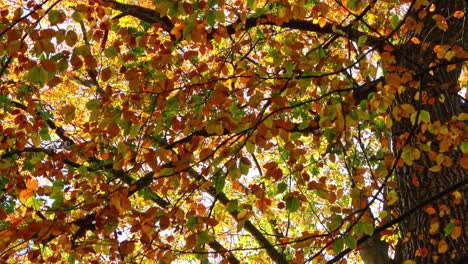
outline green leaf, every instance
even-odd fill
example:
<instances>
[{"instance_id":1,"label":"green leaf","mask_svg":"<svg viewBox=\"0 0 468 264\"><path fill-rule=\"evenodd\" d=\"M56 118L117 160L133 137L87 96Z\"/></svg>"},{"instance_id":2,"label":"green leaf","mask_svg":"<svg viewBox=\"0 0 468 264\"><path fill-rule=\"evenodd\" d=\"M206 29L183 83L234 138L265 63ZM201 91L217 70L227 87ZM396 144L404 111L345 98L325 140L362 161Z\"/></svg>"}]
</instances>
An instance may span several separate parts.
<instances>
[{"instance_id":1,"label":"green leaf","mask_svg":"<svg viewBox=\"0 0 468 264\"><path fill-rule=\"evenodd\" d=\"M445 237L449 236L452 232L455 226L456 225L452 222L451 222L445 226L444 229L444 235Z\"/></svg>"},{"instance_id":2,"label":"green leaf","mask_svg":"<svg viewBox=\"0 0 468 264\"><path fill-rule=\"evenodd\" d=\"M212 181L213 185L215 188L217 194L222 192L224 188L225 184L225 176L221 173L217 173L216 175L212 177Z\"/></svg>"},{"instance_id":3,"label":"green leaf","mask_svg":"<svg viewBox=\"0 0 468 264\"><path fill-rule=\"evenodd\" d=\"M197 222L197 219L196 218L192 216L192 217L189 218L187 222L187 228L190 230L194 230Z\"/></svg>"},{"instance_id":4,"label":"green leaf","mask_svg":"<svg viewBox=\"0 0 468 264\"><path fill-rule=\"evenodd\" d=\"M287 188L289 186L283 181L281 182L277 185L277 194L283 193Z\"/></svg>"},{"instance_id":5,"label":"green leaf","mask_svg":"<svg viewBox=\"0 0 468 264\"><path fill-rule=\"evenodd\" d=\"M95 99L88 101L85 106L89 110L94 110L99 109L100 105L100 101L96 99Z\"/></svg>"},{"instance_id":6,"label":"green leaf","mask_svg":"<svg viewBox=\"0 0 468 264\"><path fill-rule=\"evenodd\" d=\"M76 262L76 258L74 254L69 254L68 257L68 261L70 264L74 264Z\"/></svg>"},{"instance_id":7,"label":"green leaf","mask_svg":"<svg viewBox=\"0 0 468 264\"><path fill-rule=\"evenodd\" d=\"M361 46L366 43L367 39L367 36L365 35L361 35L358 39L358 46Z\"/></svg>"},{"instance_id":8,"label":"green leaf","mask_svg":"<svg viewBox=\"0 0 468 264\"><path fill-rule=\"evenodd\" d=\"M183 29L183 38L186 38L189 34L190 36L190 34L195 26L195 24L193 23L188 23Z\"/></svg>"},{"instance_id":9,"label":"green leaf","mask_svg":"<svg viewBox=\"0 0 468 264\"><path fill-rule=\"evenodd\" d=\"M336 136L336 131L333 129L326 129L323 134L323 135L327 140L329 142L334 142L334 140Z\"/></svg>"},{"instance_id":10,"label":"green leaf","mask_svg":"<svg viewBox=\"0 0 468 264\"><path fill-rule=\"evenodd\" d=\"M225 21L225 15L223 11L219 10L217 11L215 11L214 14L217 21L217 22L222 23L226 22Z\"/></svg>"},{"instance_id":11,"label":"green leaf","mask_svg":"<svg viewBox=\"0 0 468 264\"><path fill-rule=\"evenodd\" d=\"M427 124L429 124L431 119L430 114L429 112L425 110L421 110L420 113L419 119L423 122Z\"/></svg>"},{"instance_id":12,"label":"green leaf","mask_svg":"<svg viewBox=\"0 0 468 264\"><path fill-rule=\"evenodd\" d=\"M206 19L207 17L207 21L209 26L214 26L216 24L215 17L215 13L213 11L209 11L207 14Z\"/></svg>"},{"instance_id":13,"label":"green leaf","mask_svg":"<svg viewBox=\"0 0 468 264\"><path fill-rule=\"evenodd\" d=\"M75 11L72 15L72 19L77 22L80 23L78 22L82 22L83 18L84 17L80 14L82 13L76 12Z\"/></svg>"},{"instance_id":14,"label":"green leaf","mask_svg":"<svg viewBox=\"0 0 468 264\"><path fill-rule=\"evenodd\" d=\"M113 57L117 56L117 48L115 46L111 46L106 49L105 48L104 55L108 58L115 58Z\"/></svg>"},{"instance_id":15,"label":"green leaf","mask_svg":"<svg viewBox=\"0 0 468 264\"><path fill-rule=\"evenodd\" d=\"M250 169L250 165L246 164L242 162L241 161L239 165L240 169L242 175L247 175L249 173Z\"/></svg>"},{"instance_id":16,"label":"green leaf","mask_svg":"<svg viewBox=\"0 0 468 264\"><path fill-rule=\"evenodd\" d=\"M295 196L291 196L293 197L288 197L286 200L286 208L289 212L293 213L297 211L298 210L300 205L300 200Z\"/></svg>"},{"instance_id":17,"label":"green leaf","mask_svg":"<svg viewBox=\"0 0 468 264\"><path fill-rule=\"evenodd\" d=\"M357 239L355 237L351 236L345 236L344 238L344 242L347 247L354 250L355 249L357 248Z\"/></svg>"},{"instance_id":18,"label":"green leaf","mask_svg":"<svg viewBox=\"0 0 468 264\"><path fill-rule=\"evenodd\" d=\"M390 23L393 30L394 30L398 27L399 23L399 17L396 15L392 15L390 19Z\"/></svg>"},{"instance_id":19,"label":"green leaf","mask_svg":"<svg viewBox=\"0 0 468 264\"><path fill-rule=\"evenodd\" d=\"M336 216L332 216L331 219L327 222L327 226L329 230L334 231L338 229L342 224L343 223L343 219L341 215L334 215Z\"/></svg>"},{"instance_id":20,"label":"green leaf","mask_svg":"<svg viewBox=\"0 0 468 264\"><path fill-rule=\"evenodd\" d=\"M364 222L362 224L362 229L364 234L371 236L373 235L374 231L374 227L372 223Z\"/></svg>"},{"instance_id":21,"label":"green leaf","mask_svg":"<svg viewBox=\"0 0 468 264\"><path fill-rule=\"evenodd\" d=\"M51 10L48 14L48 20L53 24L57 23L59 20L61 13L60 11L56 10Z\"/></svg>"},{"instance_id":22,"label":"green leaf","mask_svg":"<svg viewBox=\"0 0 468 264\"><path fill-rule=\"evenodd\" d=\"M49 135L48 127L44 127L40 129L39 134L41 138L41 139L46 140L46 141L51 140L50 133Z\"/></svg>"},{"instance_id":23,"label":"green leaf","mask_svg":"<svg viewBox=\"0 0 468 264\"><path fill-rule=\"evenodd\" d=\"M29 197L26 201L25 205L35 210L39 210L42 205L42 201L33 197Z\"/></svg>"},{"instance_id":24,"label":"green leaf","mask_svg":"<svg viewBox=\"0 0 468 264\"><path fill-rule=\"evenodd\" d=\"M236 200L233 200L229 201L229 202L227 206L227 210L230 212L234 212L238 211L239 207L238 205L238 201Z\"/></svg>"},{"instance_id":25,"label":"green leaf","mask_svg":"<svg viewBox=\"0 0 468 264\"><path fill-rule=\"evenodd\" d=\"M320 48L317 50L318 54L318 58L320 59L326 57L326 53L325 49L321 48Z\"/></svg>"},{"instance_id":26,"label":"green leaf","mask_svg":"<svg viewBox=\"0 0 468 264\"><path fill-rule=\"evenodd\" d=\"M348 0L346 5L349 9L353 10L357 10L358 8L358 4L359 0Z\"/></svg>"},{"instance_id":27,"label":"green leaf","mask_svg":"<svg viewBox=\"0 0 468 264\"><path fill-rule=\"evenodd\" d=\"M250 9L255 9L256 5L257 5L257 1L255 0L247 0L247 7Z\"/></svg>"},{"instance_id":28,"label":"green leaf","mask_svg":"<svg viewBox=\"0 0 468 264\"><path fill-rule=\"evenodd\" d=\"M212 241L213 239L212 235L206 231L204 229L203 231L199 231L197 234L197 245L200 246L207 243Z\"/></svg>"},{"instance_id":29,"label":"green leaf","mask_svg":"<svg viewBox=\"0 0 468 264\"><path fill-rule=\"evenodd\" d=\"M463 153L468 153L468 142L462 142L460 148L461 149Z\"/></svg>"},{"instance_id":30,"label":"green leaf","mask_svg":"<svg viewBox=\"0 0 468 264\"><path fill-rule=\"evenodd\" d=\"M34 83L40 84L46 82L48 78L48 74L46 70L39 66L35 66L31 68L28 73L28 78Z\"/></svg>"},{"instance_id":31,"label":"green leaf","mask_svg":"<svg viewBox=\"0 0 468 264\"><path fill-rule=\"evenodd\" d=\"M215 6L216 4L217 6L219 2L218 1L218 0L208 0L208 7L211 8Z\"/></svg>"},{"instance_id":32,"label":"green leaf","mask_svg":"<svg viewBox=\"0 0 468 264\"><path fill-rule=\"evenodd\" d=\"M334 243L333 242L333 247L332 249L334 253L338 253L342 251L344 247L344 240L341 236L340 238L336 239Z\"/></svg>"}]
</instances>

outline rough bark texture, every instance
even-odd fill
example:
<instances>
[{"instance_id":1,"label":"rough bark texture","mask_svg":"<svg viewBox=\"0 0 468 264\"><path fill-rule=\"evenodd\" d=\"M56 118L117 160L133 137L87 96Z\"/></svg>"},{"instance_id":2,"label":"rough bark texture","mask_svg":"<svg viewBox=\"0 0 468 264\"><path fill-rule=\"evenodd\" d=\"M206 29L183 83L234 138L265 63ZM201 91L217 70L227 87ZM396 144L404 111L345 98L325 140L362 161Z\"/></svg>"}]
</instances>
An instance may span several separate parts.
<instances>
[{"instance_id":1,"label":"rough bark texture","mask_svg":"<svg viewBox=\"0 0 468 264\"><path fill-rule=\"evenodd\" d=\"M468 30L466 18L458 19L453 17L454 11L461 10L467 13L466 1L462 0L436 0L431 2L436 8L432 13L429 6L411 10L410 17L423 24L421 32L411 32L423 42L417 46L409 42L402 45L392 53L395 57L396 64L388 66L386 80L409 73L413 75L414 83L406 83L406 91L396 95L394 107L403 104L411 104L429 112L433 124L438 120L442 126L447 126L450 136L424 131L419 127L414 127L408 119L394 120L395 125L392 130L393 147L395 151L399 151L404 145L420 149L421 144L430 145L430 149L437 154L442 154L450 157L453 165L449 166L450 161L437 172L432 172L428 169L438 164L430 156L427 151L421 151L421 157L411 165L406 164L396 169L395 178L398 193L400 197L397 210L401 213L408 211L422 201L433 195L442 191L459 182L466 181L468 174L460 165L460 160L463 154L455 145L466 139L466 123L451 118L467 111L468 107L466 101L458 95L460 88L457 81L461 71L461 63L454 69L448 71L446 60L438 60L433 49L438 45L453 45L458 46L466 51L468 44ZM451 194L435 201L430 205L438 212L431 216L423 210L418 210L411 216L400 223L400 230L404 241L397 257L397 262L408 259L412 259L419 263L454 263L468 254L468 220L467 216L468 206L467 187L465 184L460 191L466 196L456 205L454 198ZM455 240L444 236L444 227L451 221L462 227L462 235ZM437 26L433 17L437 14L447 19L448 27L445 31ZM414 99L418 92L436 98L435 103L430 104ZM438 247L443 239L448 245L446 252ZM430 224L439 221L439 229L431 231ZM428 13L423 19L418 17L423 9ZM441 94L445 96L445 102L437 100ZM438 62L446 65L438 67L432 67ZM446 139L451 138L452 142Z\"/></svg>"}]
</instances>

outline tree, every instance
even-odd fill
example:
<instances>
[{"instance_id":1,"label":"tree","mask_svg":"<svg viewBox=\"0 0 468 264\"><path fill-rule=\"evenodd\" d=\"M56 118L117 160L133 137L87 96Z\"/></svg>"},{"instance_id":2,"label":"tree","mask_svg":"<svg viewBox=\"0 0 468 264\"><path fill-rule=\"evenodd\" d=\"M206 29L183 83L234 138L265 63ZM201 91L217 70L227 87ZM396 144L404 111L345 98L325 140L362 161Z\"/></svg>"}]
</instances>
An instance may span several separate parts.
<instances>
[{"instance_id":1,"label":"tree","mask_svg":"<svg viewBox=\"0 0 468 264\"><path fill-rule=\"evenodd\" d=\"M169 263L178 260L231 263L251 262L298 263L348 262L381 263L451 263L468 258L467 193L468 144L465 125L468 119L466 98L468 45L467 4L462 0L372 0L230 1L224 0L164 1L121 1L109 0L75 1L2 1L0 12L0 188L0 258L4 261L27 262L87 262Z\"/></svg>"}]
</instances>

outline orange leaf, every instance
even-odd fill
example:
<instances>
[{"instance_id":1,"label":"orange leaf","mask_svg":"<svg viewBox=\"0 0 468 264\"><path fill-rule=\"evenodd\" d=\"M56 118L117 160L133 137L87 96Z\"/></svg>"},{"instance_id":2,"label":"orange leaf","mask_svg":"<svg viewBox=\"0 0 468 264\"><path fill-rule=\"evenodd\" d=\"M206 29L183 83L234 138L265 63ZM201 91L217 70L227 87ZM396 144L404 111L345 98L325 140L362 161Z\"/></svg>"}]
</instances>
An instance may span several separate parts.
<instances>
[{"instance_id":1,"label":"orange leaf","mask_svg":"<svg viewBox=\"0 0 468 264\"><path fill-rule=\"evenodd\" d=\"M428 207L424 209L424 210L427 214L432 215L436 213L436 210L432 207Z\"/></svg>"},{"instance_id":2,"label":"orange leaf","mask_svg":"<svg viewBox=\"0 0 468 264\"><path fill-rule=\"evenodd\" d=\"M461 168L468 169L468 158L466 155L460 159L460 165L463 167Z\"/></svg>"},{"instance_id":3,"label":"orange leaf","mask_svg":"<svg viewBox=\"0 0 468 264\"><path fill-rule=\"evenodd\" d=\"M26 181L26 185L27 189L33 191L37 189L38 185L38 181L36 179L32 178Z\"/></svg>"},{"instance_id":4,"label":"orange leaf","mask_svg":"<svg viewBox=\"0 0 468 264\"><path fill-rule=\"evenodd\" d=\"M441 240L440 242L439 240L438 247L438 253L441 254L445 254L443 253L447 252L448 248L448 245L445 240Z\"/></svg>"},{"instance_id":5,"label":"orange leaf","mask_svg":"<svg viewBox=\"0 0 468 264\"><path fill-rule=\"evenodd\" d=\"M326 19L324 17L320 17L319 20L319 22L318 23L321 28L323 28L326 24Z\"/></svg>"},{"instance_id":6,"label":"orange leaf","mask_svg":"<svg viewBox=\"0 0 468 264\"><path fill-rule=\"evenodd\" d=\"M461 227L462 226L455 226L452 231L450 235L453 240L454 240L458 239L461 235L462 230Z\"/></svg>"},{"instance_id":7,"label":"orange leaf","mask_svg":"<svg viewBox=\"0 0 468 264\"><path fill-rule=\"evenodd\" d=\"M25 201L27 199L33 195L31 194L33 194L31 190L27 189L23 189L22 191L21 189L19 196L21 201Z\"/></svg>"},{"instance_id":8,"label":"orange leaf","mask_svg":"<svg viewBox=\"0 0 468 264\"><path fill-rule=\"evenodd\" d=\"M415 44L420 44L421 43L419 39L416 37L412 37L411 39L411 43L412 42Z\"/></svg>"},{"instance_id":9,"label":"orange leaf","mask_svg":"<svg viewBox=\"0 0 468 264\"><path fill-rule=\"evenodd\" d=\"M464 12L460 10L456 10L458 11L454 12L453 16L456 18L463 18L464 16Z\"/></svg>"}]
</instances>

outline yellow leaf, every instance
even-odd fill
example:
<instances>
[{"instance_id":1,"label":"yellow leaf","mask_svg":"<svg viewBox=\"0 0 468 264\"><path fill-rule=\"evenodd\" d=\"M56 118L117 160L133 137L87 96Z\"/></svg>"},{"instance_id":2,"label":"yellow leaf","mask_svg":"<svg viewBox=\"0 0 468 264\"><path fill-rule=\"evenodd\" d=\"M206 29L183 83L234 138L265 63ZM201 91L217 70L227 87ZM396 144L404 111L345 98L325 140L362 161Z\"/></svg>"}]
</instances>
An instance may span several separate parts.
<instances>
[{"instance_id":1,"label":"yellow leaf","mask_svg":"<svg viewBox=\"0 0 468 264\"><path fill-rule=\"evenodd\" d=\"M439 240L438 247L438 252L439 254L443 254L443 253L447 252L448 248L448 245L445 240L441 240L440 242Z\"/></svg>"},{"instance_id":2,"label":"yellow leaf","mask_svg":"<svg viewBox=\"0 0 468 264\"><path fill-rule=\"evenodd\" d=\"M246 209L242 209L237 215L237 219L240 220L246 220L248 218L249 214L249 210Z\"/></svg>"},{"instance_id":3,"label":"yellow leaf","mask_svg":"<svg viewBox=\"0 0 468 264\"><path fill-rule=\"evenodd\" d=\"M405 264L415 264L417 263L413 260L406 260L402 263Z\"/></svg>"},{"instance_id":4,"label":"yellow leaf","mask_svg":"<svg viewBox=\"0 0 468 264\"><path fill-rule=\"evenodd\" d=\"M399 107L403 110L403 116L408 116L413 113L416 112L415 108L410 104L403 104Z\"/></svg>"},{"instance_id":5,"label":"yellow leaf","mask_svg":"<svg viewBox=\"0 0 468 264\"><path fill-rule=\"evenodd\" d=\"M462 113L458 115L458 120L460 121L464 121L468 120L468 113Z\"/></svg>"},{"instance_id":6,"label":"yellow leaf","mask_svg":"<svg viewBox=\"0 0 468 264\"><path fill-rule=\"evenodd\" d=\"M434 222L430 224L430 228L429 233L431 234L435 234L440 231L439 230L440 225L439 222Z\"/></svg>"},{"instance_id":7,"label":"yellow leaf","mask_svg":"<svg viewBox=\"0 0 468 264\"><path fill-rule=\"evenodd\" d=\"M454 201L453 201L455 205L459 204L461 201L463 196L462 195L459 191L456 191L451 194L454 196Z\"/></svg>"},{"instance_id":8,"label":"yellow leaf","mask_svg":"<svg viewBox=\"0 0 468 264\"><path fill-rule=\"evenodd\" d=\"M435 165L437 166L434 166L430 168L429 167L429 171L434 172L439 172L441 170L441 166L439 165Z\"/></svg>"}]
</instances>

